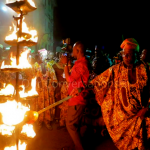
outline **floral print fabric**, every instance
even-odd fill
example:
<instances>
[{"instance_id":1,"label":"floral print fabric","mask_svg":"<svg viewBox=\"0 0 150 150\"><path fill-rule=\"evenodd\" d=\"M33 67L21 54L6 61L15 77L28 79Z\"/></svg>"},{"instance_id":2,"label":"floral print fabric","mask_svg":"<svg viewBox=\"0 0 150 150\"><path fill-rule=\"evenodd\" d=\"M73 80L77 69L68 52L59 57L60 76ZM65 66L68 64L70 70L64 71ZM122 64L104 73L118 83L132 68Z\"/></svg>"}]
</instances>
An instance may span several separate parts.
<instances>
[{"instance_id":1,"label":"floral print fabric","mask_svg":"<svg viewBox=\"0 0 150 150\"><path fill-rule=\"evenodd\" d=\"M90 82L94 85L94 90L96 95L96 99L99 104L101 107L102 112L105 124L111 137L118 149L123 150L131 150L137 147L138 147L139 150L144 150L143 140L142 133L142 126L141 128L142 121L140 117L137 117L137 114L140 109L142 109L141 96L142 91L147 82L147 77L146 70L143 64L138 65L136 68L136 82L135 84L131 84L129 83L128 74L128 69L124 67L123 62L120 63L111 67L95 78ZM146 118L148 137L150 136L150 123L149 118Z\"/></svg>"}]
</instances>

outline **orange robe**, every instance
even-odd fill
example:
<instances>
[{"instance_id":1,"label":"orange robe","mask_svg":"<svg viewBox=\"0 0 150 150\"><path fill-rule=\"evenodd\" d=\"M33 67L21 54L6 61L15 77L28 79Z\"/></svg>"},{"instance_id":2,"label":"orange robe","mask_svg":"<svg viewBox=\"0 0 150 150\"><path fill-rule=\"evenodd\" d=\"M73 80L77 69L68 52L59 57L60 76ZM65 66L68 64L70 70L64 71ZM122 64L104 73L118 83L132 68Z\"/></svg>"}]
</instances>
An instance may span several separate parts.
<instances>
[{"instance_id":1,"label":"orange robe","mask_svg":"<svg viewBox=\"0 0 150 150\"><path fill-rule=\"evenodd\" d=\"M138 65L136 68L136 83L134 84L130 84L128 78L128 69L124 67L123 62L120 63L115 65L111 67L105 71L101 74L94 78L91 82L94 86L94 90L96 95L96 99L98 103L101 107L103 118L106 125L108 131L117 148L120 150L131 150L137 147L138 147L139 150L144 150L142 131L143 129L141 126L142 122L141 118L136 115L141 108L142 110L141 95L144 86L146 86L147 82L147 75L146 70L143 64ZM150 139L150 123L149 118L145 118L147 126L148 139L149 137ZM123 97L122 88L125 89L126 96L128 104L128 106L125 106L123 101Z\"/></svg>"}]
</instances>

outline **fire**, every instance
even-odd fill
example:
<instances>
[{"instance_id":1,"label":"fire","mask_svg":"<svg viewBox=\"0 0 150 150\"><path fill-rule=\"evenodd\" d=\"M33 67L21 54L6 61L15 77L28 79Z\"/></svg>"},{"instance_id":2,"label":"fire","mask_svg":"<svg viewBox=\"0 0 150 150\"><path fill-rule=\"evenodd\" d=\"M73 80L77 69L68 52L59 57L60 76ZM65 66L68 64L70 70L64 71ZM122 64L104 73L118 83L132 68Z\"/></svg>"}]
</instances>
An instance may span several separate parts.
<instances>
[{"instance_id":1,"label":"fire","mask_svg":"<svg viewBox=\"0 0 150 150\"><path fill-rule=\"evenodd\" d=\"M26 93L25 92L25 87L23 85L21 86L23 90L19 92L21 98L24 98L25 97L38 95L38 94L36 90L36 77L32 79L31 83L32 89Z\"/></svg>"},{"instance_id":2,"label":"fire","mask_svg":"<svg viewBox=\"0 0 150 150\"><path fill-rule=\"evenodd\" d=\"M7 41L11 41L13 36L13 40L17 40L17 33L16 35L17 31L17 28L14 24L13 22L13 27L11 27L10 25L10 30L11 32L12 28L14 28L14 30L11 35L7 36L6 36L5 40Z\"/></svg>"},{"instance_id":3,"label":"fire","mask_svg":"<svg viewBox=\"0 0 150 150\"><path fill-rule=\"evenodd\" d=\"M21 133L25 134L29 137L34 138L36 134L35 133L33 130L33 125L29 124L25 124L27 125L24 125L22 130Z\"/></svg>"},{"instance_id":4,"label":"fire","mask_svg":"<svg viewBox=\"0 0 150 150\"><path fill-rule=\"evenodd\" d=\"M6 3L12 3L18 1L19 2L20 1L24 1L22 0L6 0ZM34 2L31 0L27 0L29 4L33 7L36 7Z\"/></svg>"},{"instance_id":5,"label":"fire","mask_svg":"<svg viewBox=\"0 0 150 150\"><path fill-rule=\"evenodd\" d=\"M8 68L15 68L19 69L32 68L31 64L29 63L27 58L29 51L30 50L25 50L27 51L22 52L19 58L19 63L20 64L16 65L16 57L11 56L10 61L11 59L11 65L5 65L3 60L3 63L2 61L1 69Z\"/></svg>"},{"instance_id":6,"label":"fire","mask_svg":"<svg viewBox=\"0 0 150 150\"><path fill-rule=\"evenodd\" d=\"M28 28L26 23L23 21L22 24L22 31L23 33L27 33L31 35L31 38L30 39L26 39L26 37L24 37L18 38L18 40L19 42L24 40L29 41L30 40L34 42L37 42L38 38L37 35L37 31L32 29L30 29ZM24 17L24 19L25 19L25 18ZM19 22L19 24L20 24L20 23Z\"/></svg>"},{"instance_id":7,"label":"fire","mask_svg":"<svg viewBox=\"0 0 150 150\"><path fill-rule=\"evenodd\" d=\"M12 135L13 131L14 133L15 126L10 126L3 124L1 125L0 126L0 133L3 135L10 135L8 136Z\"/></svg>"},{"instance_id":8,"label":"fire","mask_svg":"<svg viewBox=\"0 0 150 150\"><path fill-rule=\"evenodd\" d=\"M30 110L29 108L24 106L19 102L18 103L14 100L12 101L8 101L5 103L0 104L0 112L2 115L2 119L4 124L9 125L16 125L23 121L25 113L26 113L26 111Z\"/></svg>"},{"instance_id":9,"label":"fire","mask_svg":"<svg viewBox=\"0 0 150 150\"><path fill-rule=\"evenodd\" d=\"M30 110L30 108L22 105L19 101L18 103L14 100L12 101L8 101L4 103L0 104L0 112L2 116L2 122L5 124L0 125L0 133L3 135L12 135L12 133L13 133L15 129L15 125L19 124L20 123L24 120L25 113ZM32 138L36 135L33 129L33 125L29 124L31 125L24 124L26 125L23 125L21 133L26 134L28 138L29 137L33 137Z\"/></svg>"},{"instance_id":10,"label":"fire","mask_svg":"<svg viewBox=\"0 0 150 150\"><path fill-rule=\"evenodd\" d=\"M22 33L26 33L31 35L31 37L29 38L26 36L22 36L18 38L18 41L17 40L17 34L18 30L16 26L13 24L13 27L10 27L10 31L11 31L13 32L9 35L5 37L5 41L13 41L19 42L24 41L32 41L36 43L37 43L38 39L37 32L36 30L29 28L31 29L28 28L26 23L24 21L25 18L23 18L22 27ZM20 24L19 20L18 23L19 24Z\"/></svg>"},{"instance_id":11,"label":"fire","mask_svg":"<svg viewBox=\"0 0 150 150\"><path fill-rule=\"evenodd\" d=\"M21 145L21 142L19 140L19 149L21 150L25 150L26 149L26 145L27 145L24 141ZM6 146L4 150L16 150L17 149L16 144L15 146L7 147Z\"/></svg>"},{"instance_id":12,"label":"fire","mask_svg":"<svg viewBox=\"0 0 150 150\"><path fill-rule=\"evenodd\" d=\"M25 93L25 89L24 85L19 86L22 87L22 91L19 91L19 94L21 98L25 98L29 96L37 96L38 94L38 92L36 90L36 77L32 79L31 84L32 89L30 91L26 92ZM7 96L12 96L14 93L14 86L10 84L9 84L5 87L4 85L4 89L1 89L0 91L0 95Z\"/></svg>"},{"instance_id":13,"label":"fire","mask_svg":"<svg viewBox=\"0 0 150 150\"><path fill-rule=\"evenodd\" d=\"M14 94L14 86L10 84L9 84L5 87L4 85L5 88L0 90L0 95L10 96Z\"/></svg>"}]
</instances>

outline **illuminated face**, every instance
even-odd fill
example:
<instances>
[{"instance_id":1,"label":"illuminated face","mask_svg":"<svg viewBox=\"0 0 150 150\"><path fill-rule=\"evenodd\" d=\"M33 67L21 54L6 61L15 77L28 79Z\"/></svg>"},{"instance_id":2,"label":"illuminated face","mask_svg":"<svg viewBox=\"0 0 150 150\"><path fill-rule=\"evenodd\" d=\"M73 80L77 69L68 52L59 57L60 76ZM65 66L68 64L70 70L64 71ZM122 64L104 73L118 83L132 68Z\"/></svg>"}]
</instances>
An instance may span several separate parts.
<instances>
[{"instance_id":1,"label":"illuminated face","mask_svg":"<svg viewBox=\"0 0 150 150\"><path fill-rule=\"evenodd\" d=\"M141 54L140 58L144 61L146 60L147 52L147 51L148 50L144 49Z\"/></svg>"},{"instance_id":2,"label":"illuminated face","mask_svg":"<svg viewBox=\"0 0 150 150\"><path fill-rule=\"evenodd\" d=\"M77 58L78 52L76 44L74 44L73 48L72 57Z\"/></svg>"},{"instance_id":3,"label":"illuminated face","mask_svg":"<svg viewBox=\"0 0 150 150\"><path fill-rule=\"evenodd\" d=\"M123 61L127 66L130 65L134 64L135 58L135 51L130 49L123 49L122 55Z\"/></svg>"},{"instance_id":4,"label":"illuminated face","mask_svg":"<svg viewBox=\"0 0 150 150\"><path fill-rule=\"evenodd\" d=\"M41 52L39 53L41 61L45 61L43 60L47 59L47 51L43 51L45 52Z\"/></svg>"}]
</instances>

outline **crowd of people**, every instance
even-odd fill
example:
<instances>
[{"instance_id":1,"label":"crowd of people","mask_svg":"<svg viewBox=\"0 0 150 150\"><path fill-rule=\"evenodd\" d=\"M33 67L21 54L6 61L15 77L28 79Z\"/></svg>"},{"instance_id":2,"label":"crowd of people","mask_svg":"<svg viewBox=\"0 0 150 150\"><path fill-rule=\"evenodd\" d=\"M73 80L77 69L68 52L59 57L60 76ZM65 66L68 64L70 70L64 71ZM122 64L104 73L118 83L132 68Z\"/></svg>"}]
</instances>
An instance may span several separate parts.
<instances>
[{"instance_id":1,"label":"crowd of people","mask_svg":"<svg viewBox=\"0 0 150 150\"><path fill-rule=\"evenodd\" d=\"M39 116L37 124L40 130L45 123L47 129L52 130L52 122L58 123L58 129L66 127L75 145L76 150L84 150L85 148L81 140L80 127L81 127L83 115L87 104L89 91L92 90L94 94L94 99L100 108L102 117L107 130L110 136L118 149L123 150L146 150L150 149L149 143L150 135L149 102L150 87L149 80L149 73L150 65L148 57L149 53L148 49L143 49L142 53L140 53L140 48L138 42L133 38L128 38L123 41L120 46L121 49L116 56L113 57L113 60L110 59L108 54L104 54L96 49L94 56L92 56L87 58L86 49L81 41L75 42L72 48L72 52L70 54L63 51L56 54L58 55L47 60L47 50L39 50L32 65L34 69L34 74L37 78L37 91L39 95L31 104L31 109L38 111L70 95L73 97L52 109L46 111Z\"/></svg>"}]
</instances>

